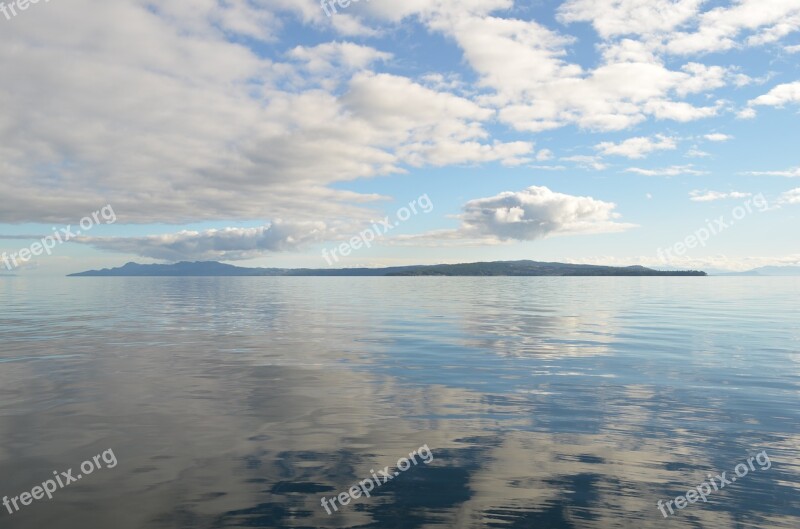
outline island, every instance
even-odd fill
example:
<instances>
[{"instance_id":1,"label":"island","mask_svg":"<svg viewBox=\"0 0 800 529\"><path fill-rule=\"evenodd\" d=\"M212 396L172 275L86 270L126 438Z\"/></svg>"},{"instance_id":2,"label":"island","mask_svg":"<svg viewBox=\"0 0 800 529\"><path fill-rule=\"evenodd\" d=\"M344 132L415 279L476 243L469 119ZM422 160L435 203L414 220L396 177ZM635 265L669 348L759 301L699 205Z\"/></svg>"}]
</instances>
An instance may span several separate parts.
<instances>
[{"instance_id":1,"label":"island","mask_svg":"<svg viewBox=\"0 0 800 529\"><path fill-rule=\"evenodd\" d=\"M411 276L674 276L707 276L704 271L661 271L639 266L619 267L520 260L455 264L421 265L378 268L358 268L322 269L246 268L213 261L193 262L180 262L173 264L141 264L130 262L121 267L108 269L86 271L69 275L69 277L214 277L249 276L347 276L388 277Z\"/></svg>"}]
</instances>

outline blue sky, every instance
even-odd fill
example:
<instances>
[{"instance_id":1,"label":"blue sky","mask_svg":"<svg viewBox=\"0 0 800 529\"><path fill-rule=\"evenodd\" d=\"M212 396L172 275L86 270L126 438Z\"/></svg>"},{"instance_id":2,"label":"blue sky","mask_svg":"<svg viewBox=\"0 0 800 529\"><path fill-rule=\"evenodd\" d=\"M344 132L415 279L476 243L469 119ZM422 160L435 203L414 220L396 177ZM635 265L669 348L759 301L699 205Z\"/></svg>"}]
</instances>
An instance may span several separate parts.
<instances>
[{"instance_id":1,"label":"blue sky","mask_svg":"<svg viewBox=\"0 0 800 529\"><path fill-rule=\"evenodd\" d=\"M730 270L800 263L796 232L800 207L800 156L796 147L800 96L800 6L796 1L608 0L521 3L508 0L360 1L327 16L319 2L299 0L178 0L167 3L138 0L110 0L103 5L79 0L69 3L35 4L11 17L0 16L1 99L0 128L0 252L18 261L17 274L60 274L136 261L220 260L245 266L326 267L322 252L339 249L335 267L519 259ZM111 205L115 222L102 217L70 241L22 261L37 240ZM386 216L396 227L367 247L354 248L353 238ZM397 210L424 196L433 207L398 221Z\"/></svg>"}]
</instances>

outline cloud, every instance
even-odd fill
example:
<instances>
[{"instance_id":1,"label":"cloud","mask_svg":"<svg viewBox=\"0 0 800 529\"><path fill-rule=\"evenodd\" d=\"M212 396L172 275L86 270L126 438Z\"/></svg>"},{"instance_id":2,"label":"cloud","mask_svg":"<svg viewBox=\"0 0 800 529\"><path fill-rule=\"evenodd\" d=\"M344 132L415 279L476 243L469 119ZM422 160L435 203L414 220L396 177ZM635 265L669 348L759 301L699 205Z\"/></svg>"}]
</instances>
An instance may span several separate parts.
<instances>
[{"instance_id":1,"label":"cloud","mask_svg":"<svg viewBox=\"0 0 800 529\"><path fill-rule=\"evenodd\" d=\"M0 240L38 240L43 239L46 235L39 234L39 235L22 234L18 235L8 235L0 234Z\"/></svg>"},{"instance_id":2,"label":"cloud","mask_svg":"<svg viewBox=\"0 0 800 529\"><path fill-rule=\"evenodd\" d=\"M773 88L769 92L750 101L748 105L755 106L768 106L781 107L788 103L796 103L800 102L800 82L793 82L791 83L781 84Z\"/></svg>"},{"instance_id":3,"label":"cloud","mask_svg":"<svg viewBox=\"0 0 800 529\"><path fill-rule=\"evenodd\" d=\"M738 69L669 57L696 35L728 46L785 33L794 23L792 2L737 2L766 12L743 17L737 7L701 12L701 0L568 0L558 11L561 22L592 22L601 36L597 60L574 59L584 48L561 27L514 18L513 0L416 0L362 3L329 19L314 0L205 0L194 2L157 2L150 0L73 1L68 5L51 2L46 9L31 10L0 31L0 62L4 77L0 92L5 107L0 118L1 195L5 200L0 222L73 222L104 204L113 203L122 223L183 222L222 219L272 221L262 235L195 232L130 245L160 255L187 253L195 243L198 255L217 256L213 241L240 240L242 248L223 251L232 256L265 249L281 229L288 230L285 248L330 236L333 225L369 219L378 195L340 190L353 182L405 173L419 168L492 163L518 167L555 158L549 149L535 151L529 133L573 125L589 131L622 131L649 120L687 122L717 115L730 106L713 93L742 76ZM343 35L380 36L411 16L417 26L446 38L460 53L469 72L434 72L397 61L387 49L396 39L376 40L374 47L341 39ZM673 149L670 138L659 136L600 143L602 153L636 158L655 151ZM688 165L661 169L630 169L642 175L704 174ZM563 158L584 168L607 169L599 155ZM723 20L725 35L708 35L707 25L716 18ZM260 238L266 246L250 249L244 241ZM783 97L778 88L754 101ZM319 221L329 228L309 235ZM562 169L558 164L538 169Z\"/></svg>"},{"instance_id":4,"label":"cloud","mask_svg":"<svg viewBox=\"0 0 800 529\"><path fill-rule=\"evenodd\" d=\"M589 197L575 196L554 192L546 187L533 186L519 192L507 192L491 197L471 201L466 204L462 216L462 233L494 237L502 241L511 240L534 240L553 235L620 232L634 226L618 222L619 214L615 212L616 204L602 201Z\"/></svg>"},{"instance_id":5,"label":"cloud","mask_svg":"<svg viewBox=\"0 0 800 529\"><path fill-rule=\"evenodd\" d=\"M784 204L795 205L800 204L800 188L796 188L783 193L780 198L779 203Z\"/></svg>"},{"instance_id":6,"label":"cloud","mask_svg":"<svg viewBox=\"0 0 800 529\"><path fill-rule=\"evenodd\" d=\"M460 216L461 226L455 230L440 230L423 234L397 237L397 242L408 244L427 244L476 245L495 244L513 241L531 241L551 236L585 234L614 233L627 230L637 225L619 222L620 214L616 213L616 204L582 196L576 196L555 192L546 187L533 186L518 192L506 192L490 197L473 200L466 203Z\"/></svg>"},{"instance_id":7,"label":"cloud","mask_svg":"<svg viewBox=\"0 0 800 529\"><path fill-rule=\"evenodd\" d=\"M532 160L528 155L533 151L533 144L529 142L514 142L502 143L498 141L491 145L476 142L440 141L435 144L423 142L411 143L403 147L399 152L405 161L412 166L419 167L424 165L441 166L456 164L478 163L499 161L502 165L512 167L521 165Z\"/></svg>"},{"instance_id":8,"label":"cloud","mask_svg":"<svg viewBox=\"0 0 800 529\"><path fill-rule=\"evenodd\" d=\"M744 108L737 113L737 118L742 119L752 119L756 117L757 113L755 109L749 108Z\"/></svg>"},{"instance_id":9,"label":"cloud","mask_svg":"<svg viewBox=\"0 0 800 529\"><path fill-rule=\"evenodd\" d=\"M792 53L792 54L796 53L800 53L800 45L793 45L791 46L785 46L784 49L787 53Z\"/></svg>"},{"instance_id":10,"label":"cloud","mask_svg":"<svg viewBox=\"0 0 800 529\"><path fill-rule=\"evenodd\" d=\"M576 163L581 168L594 170L603 170L607 168L607 164L603 163L601 158L596 156L580 155L573 155L575 156L564 157L560 159L563 161L568 161Z\"/></svg>"},{"instance_id":11,"label":"cloud","mask_svg":"<svg viewBox=\"0 0 800 529\"><path fill-rule=\"evenodd\" d=\"M703 158L709 157L712 155L709 153L701 150L695 147L686 152L686 157Z\"/></svg>"},{"instance_id":12,"label":"cloud","mask_svg":"<svg viewBox=\"0 0 800 529\"><path fill-rule=\"evenodd\" d=\"M580 259L564 260L564 262L571 262L581 264L590 264L610 266L629 266L634 263L645 266L661 269L665 267L687 270L705 270L714 269L721 270L744 271L765 266L793 266L800 265L800 254L791 254L783 256L753 256L741 257L737 256L715 255L700 257L695 257L687 255L674 257L666 261L655 255L627 257L613 256L603 256L587 257Z\"/></svg>"},{"instance_id":13,"label":"cloud","mask_svg":"<svg viewBox=\"0 0 800 529\"><path fill-rule=\"evenodd\" d=\"M800 167L790 169L781 171L755 171L745 172L741 174L752 176L776 176L793 178L794 177L800 177Z\"/></svg>"},{"instance_id":14,"label":"cloud","mask_svg":"<svg viewBox=\"0 0 800 529\"><path fill-rule=\"evenodd\" d=\"M465 204L461 216L461 227L457 230L441 230L419 235L405 235L397 237L386 243L404 245L445 244L468 245L537 240L549 236L622 232L636 225L619 222L615 204L588 197L575 196L554 192L547 188L533 186L520 192L507 192L491 197L469 201ZM80 237L74 240L104 250L137 255L166 261L195 260L241 260L255 258L268 253L300 250L311 244L341 238L343 234L354 233L356 226L334 227L321 222L292 223L278 220L269 225L255 228L229 228L200 231L181 231L177 233L139 237Z\"/></svg>"},{"instance_id":15,"label":"cloud","mask_svg":"<svg viewBox=\"0 0 800 529\"><path fill-rule=\"evenodd\" d=\"M592 23L598 33L605 39L626 35L647 35L667 32L672 30L696 16L703 0L681 0L666 2L647 0L568 0L558 10L558 19L564 23L579 22Z\"/></svg>"},{"instance_id":16,"label":"cloud","mask_svg":"<svg viewBox=\"0 0 800 529\"><path fill-rule=\"evenodd\" d=\"M182 231L172 234L137 237L78 237L75 242L87 244L103 250L137 255L166 261L197 260L242 260L261 256L266 253L298 250L312 243L323 241L333 235L333 231L323 223L294 223L277 220L270 225L252 228L234 228L214 229L203 231Z\"/></svg>"},{"instance_id":17,"label":"cloud","mask_svg":"<svg viewBox=\"0 0 800 529\"><path fill-rule=\"evenodd\" d=\"M752 196L752 193L736 192L734 191L730 192L704 191L694 190L689 193L691 201L700 202L708 202L729 199L737 199L746 198Z\"/></svg>"},{"instance_id":18,"label":"cloud","mask_svg":"<svg viewBox=\"0 0 800 529\"><path fill-rule=\"evenodd\" d=\"M640 137L631 138L618 144L610 142L604 142L594 146L603 155L614 155L623 156L632 159L638 159L645 158L647 154L655 151L664 150L673 150L677 148L676 139L657 134L656 138Z\"/></svg>"},{"instance_id":19,"label":"cloud","mask_svg":"<svg viewBox=\"0 0 800 529\"><path fill-rule=\"evenodd\" d=\"M661 39L665 50L675 54L705 53L728 50L740 46L757 46L776 41L785 36L800 29L800 6L793 0L739 0L732 5L716 7L700 14L696 21L696 27L692 30L671 32Z\"/></svg>"},{"instance_id":20,"label":"cloud","mask_svg":"<svg viewBox=\"0 0 800 529\"><path fill-rule=\"evenodd\" d=\"M727 69L695 63L684 64L679 70L670 70L640 43L628 40L609 44L603 48L603 60L596 68L587 69L566 59L574 38L552 30L535 21L474 15L448 3L452 11L435 15L426 21L429 27L450 37L460 46L467 62L480 77L479 86L494 91L482 99L498 108L500 121L519 131L538 132L574 124L583 129L602 131L613 131L626 129L651 117L685 122L716 115L721 108L719 104L698 107L681 99L691 94L706 92L725 85Z\"/></svg>"},{"instance_id":21,"label":"cloud","mask_svg":"<svg viewBox=\"0 0 800 529\"><path fill-rule=\"evenodd\" d=\"M531 165L530 168L538 170L551 171L559 171L566 170L568 167L561 165Z\"/></svg>"},{"instance_id":22,"label":"cloud","mask_svg":"<svg viewBox=\"0 0 800 529\"><path fill-rule=\"evenodd\" d=\"M587 22L592 24L600 37L606 40L637 38L649 50L679 55L722 51L745 46L757 46L777 41L787 35L800 30L800 8L794 0L740 0L701 11L708 2L701 0L673 0L668 2L653 0L568 0L558 9L558 18L562 23Z\"/></svg>"},{"instance_id":23,"label":"cloud","mask_svg":"<svg viewBox=\"0 0 800 529\"><path fill-rule=\"evenodd\" d=\"M629 172L646 176L668 176L691 175L703 175L708 174L708 172L694 169L692 164L679 166L676 165L668 167L655 169L631 168L626 169L625 172Z\"/></svg>"},{"instance_id":24,"label":"cloud","mask_svg":"<svg viewBox=\"0 0 800 529\"><path fill-rule=\"evenodd\" d=\"M712 133L704 135L704 138L709 141L716 142L725 142L733 139L733 136L721 133Z\"/></svg>"},{"instance_id":25,"label":"cloud","mask_svg":"<svg viewBox=\"0 0 800 529\"><path fill-rule=\"evenodd\" d=\"M361 18L349 14L341 13L330 18L333 27L339 34L347 36L374 37L381 35L379 31L364 24Z\"/></svg>"},{"instance_id":26,"label":"cloud","mask_svg":"<svg viewBox=\"0 0 800 529\"><path fill-rule=\"evenodd\" d=\"M336 72L351 72L365 69L375 62L389 60L394 56L390 53L383 52L373 48L348 42L330 42L311 47L297 46L287 53L289 57L305 64L305 69L316 74L324 74L328 76Z\"/></svg>"},{"instance_id":27,"label":"cloud","mask_svg":"<svg viewBox=\"0 0 800 529\"><path fill-rule=\"evenodd\" d=\"M4 160L0 194L9 206L0 209L0 222L73 222L103 204L113 203L123 223L138 223L246 219L309 221L367 217L369 196L333 189L335 183L399 174L415 166L496 162L513 165L527 162L533 143L495 141L484 127L496 118L496 110L447 91L428 88L407 77L373 72L392 55L377 49L346 42L294 47L277 54L286 61L267 59L246 44L252 39L274 39L282 24L272 15L290 10L309 25L328 24L318 4L275 0L268 3L226 2L191 3L114 0L97 5L87 0L77 0L69 5L52 3L0 31L0 62L5 76L0 91L5 110L0 117L0 159Z\"/></svg>"}]
</instances>

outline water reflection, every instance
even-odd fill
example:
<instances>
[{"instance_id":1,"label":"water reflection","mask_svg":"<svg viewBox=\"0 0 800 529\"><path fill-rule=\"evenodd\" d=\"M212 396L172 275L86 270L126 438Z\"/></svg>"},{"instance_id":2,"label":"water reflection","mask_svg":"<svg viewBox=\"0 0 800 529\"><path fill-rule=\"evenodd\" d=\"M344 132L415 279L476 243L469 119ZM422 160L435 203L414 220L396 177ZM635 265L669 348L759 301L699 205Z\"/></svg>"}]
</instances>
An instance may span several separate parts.
<instances>
[{"instance_id":1,"label":"water reflection","mask_svg":"<svg viewBox=\"0 0 800 529\"><path fill-rule=\"evenodd\" d=\"M35 283L17 277L2 284L0 376L0 494L15 496L102 449L113 448L119 463L11 516L4 514L3 527L139 528L290 527L547 527L555 528L748 527L798 527L798 361L800 284L793 279L569 278L367 278L188 278L80 279ZM766 448L774 464L665 521L656 507L657 500L672 498ZM321 496L332 496L425 443L433 449L434 461L406 472L330 517L320 505Z\"/></svg>"}]
</instances>

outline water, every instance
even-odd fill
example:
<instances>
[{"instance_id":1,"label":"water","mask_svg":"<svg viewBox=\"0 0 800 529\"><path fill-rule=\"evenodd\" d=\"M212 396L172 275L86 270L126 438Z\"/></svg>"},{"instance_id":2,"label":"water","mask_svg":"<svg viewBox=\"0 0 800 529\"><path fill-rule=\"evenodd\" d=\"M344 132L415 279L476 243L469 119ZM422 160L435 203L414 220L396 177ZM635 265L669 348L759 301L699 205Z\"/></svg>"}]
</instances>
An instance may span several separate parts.
<instances>
[{"instance_id":1,"label":"water","mask_svg":"<svg viewBox=\"0 0 800 529\"><path fill-rule=\"evenodd\" d=\"M80 278L49 280L13 278L0 280L0 495L14 498L66 470L110 449L118 464L98 470L11 515L0 505L0 527L81 529L283 527L474 528L800 528L800 376L800 280L792 278ZM329 516L320 504L425 444L432 450L433 461L418 464ZM746 476L665 519L657 506L705 482L709 473L733 476L735 466L765 450L772 467L754 462Z\"/></svg>"}]
</instances>

